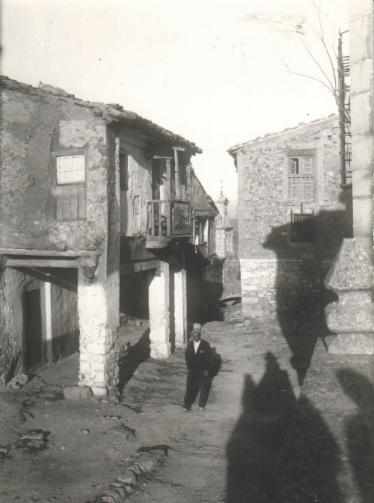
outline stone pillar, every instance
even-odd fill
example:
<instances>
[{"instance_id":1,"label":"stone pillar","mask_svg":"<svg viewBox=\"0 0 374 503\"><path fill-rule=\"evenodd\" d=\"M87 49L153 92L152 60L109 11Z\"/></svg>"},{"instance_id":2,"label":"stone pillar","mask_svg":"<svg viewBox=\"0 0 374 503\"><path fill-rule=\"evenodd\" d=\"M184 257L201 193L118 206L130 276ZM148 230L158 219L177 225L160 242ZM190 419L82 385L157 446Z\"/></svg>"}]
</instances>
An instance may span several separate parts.
<instances>
[{"instance_id":1,"label":"stone pillar","mask_svg":"<svg viewBox=\"0 0 374 503\"><path fill-rule=\"evenodd\" d=\"M169 264L165 262L161 262L159 267L151 281L149 287L149 311L150 331L151 357L158 359L167 358L171 355L170 332L170 268Z\"/></svg>"},{"instance_id":2,"label":"stone pillar","mask_svg":"<svg viewBox=\"0 0 374 503\"><path fill-rule=\"evenodd\" d=\"M86 267L82 266L78 271L78 308L80 339L80 360L79 383L82 386L90 386L95 396L104 396L107 392L107 383L106 360L108 353L109 342L111 338L110 330L108 326L108 309L107 294L104 281L88 271Z\"/></svg>"},{"instance_id":3,"label":"stone pillar","mask_svg":"<svg viewBox=\"0 0 374 503\"><path fill-rule=\"evenodd\" d=\"M328 326L336 335L329 344L329 352L336 354L374 354L374 305L372 301L372 290L374 274L371 253L363 244L361 240L351 239L346 239L327 280L327 285L338 294L338 302L328 305L326 309L327 322Z\"/></svg>"},{"instance_id":4,"label":"stone pillar","mask_svg":"<svg viewBox=\"0 0 374 503\"><path fill-rule=\"evenodd\" d=\"M354 239L344 239L343 245L327 280L327 287L333 289L338 295L338 302L329 305L326 312L328 328L337 334L328 347L331 353L364 354L374 354L374 307L372 299L373 291L373 228L372 215L373 211L372 192L374 157L374 142L373 75L374 71L373 56L373 0L357 0L351 3L351 21L350 30L351 52L351 119L352 141L352 165L353 223Z\"/></svg>"},{"instance_id":5,"label":"stone pillar","mask_svg":"<svg viewBox=\"0 0 374 503\"><path fill-rule=\"evenodd\" d=\"M176 347L184 347L187 340L187 271L184 269L174 272L174 303L175 335L175 343Z\"/></svg>"},{"instance_id":6,"label":"stone pillar","mask_svg":"<svg viewBox=\"0 0 374 503\"><path fill-rule=\"evenodd\" d=\"M53 354L52 345L53 341L52 318L52 286L50 282L43 282L42 285L41 295L42 309L42 321L43 325L42 329L43 333L43 338L45 342L46 346L46 358L49 365L53 362Z\"/></svg>"}]
</instances>

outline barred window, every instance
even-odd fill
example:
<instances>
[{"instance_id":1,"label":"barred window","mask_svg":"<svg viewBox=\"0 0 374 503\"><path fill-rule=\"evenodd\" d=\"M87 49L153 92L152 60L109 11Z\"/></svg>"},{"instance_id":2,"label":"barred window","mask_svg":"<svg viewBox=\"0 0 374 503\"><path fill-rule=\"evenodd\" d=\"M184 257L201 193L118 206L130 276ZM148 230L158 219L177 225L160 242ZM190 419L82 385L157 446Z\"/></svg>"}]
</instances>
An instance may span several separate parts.
<instances>
[{"instance_id":1,"label":"barred window","mask_svg":"<svg viewBox=\"0 0 374 503\"><path fill-rule=\"evenodd\" d=\"M315 201L315 177L313 156L308 156L303 156L289 157L288 172L288 200L291 202L296 202L298 203Z\"/></svg>"}]
</instances>

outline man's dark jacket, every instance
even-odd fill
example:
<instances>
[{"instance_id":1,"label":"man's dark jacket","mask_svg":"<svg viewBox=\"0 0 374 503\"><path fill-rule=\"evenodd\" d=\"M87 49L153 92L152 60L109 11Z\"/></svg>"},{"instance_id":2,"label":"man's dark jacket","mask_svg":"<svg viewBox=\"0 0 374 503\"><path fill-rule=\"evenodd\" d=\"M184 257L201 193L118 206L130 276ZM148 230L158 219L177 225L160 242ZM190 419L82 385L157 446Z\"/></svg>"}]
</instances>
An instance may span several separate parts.
<instances>
[{"instance_id":1,"label":"man's dark jacket","mask_svg":"<svg viewBox=\"0 0 374 503\"><path fill-rule=\"evenodd\" d=\"M185 353L186 363L188 371L195 374L199 374L209 369L211 352L211 348L208 342L202 339L201 338L199 347L196 354L194 350L193 340L190 340L187 345Z\"/></svg>"}]
</instances>

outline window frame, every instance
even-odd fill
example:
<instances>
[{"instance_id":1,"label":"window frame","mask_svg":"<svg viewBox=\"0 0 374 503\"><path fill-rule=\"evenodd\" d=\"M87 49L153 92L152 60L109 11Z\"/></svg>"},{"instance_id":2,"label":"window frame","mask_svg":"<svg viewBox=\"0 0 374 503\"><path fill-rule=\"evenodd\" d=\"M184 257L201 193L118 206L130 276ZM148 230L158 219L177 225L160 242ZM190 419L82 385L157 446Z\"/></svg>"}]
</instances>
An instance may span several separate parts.
<instances>
[{"instance_id":1,"label":"window frame","mask_svg":"<svg viewBox=\"0 0 374 503\"><path fill-rule=\"evenodd\" d=\"M287 169L286 173L287 191L287 201L289 205L311 204L315 204L317 200L317 172L316 149L290 149L287 153ZM305 181L303 184L303 198L291 198L290 181L297 179L301 180L306 179L311 180L313 187L313 194L311 198L305 198ZM304 159L310 159L312 164L312 172L310 176L303 174L302 164ZM297 174L292 174L291 171L292 170L291 163L297 160Z\"/></svg>"},{"instance_id":2,"label":"window frame","mask_svg":"<svg viewBox=\"0 0 374 503\"><path fill-rule=\"evenodd\" d=\"M63 150L59 150L52 152L53 160L53 181L52 186L55 202L55 218L57 222L70 222L83 221L87 219L87 158L86 151L82 149L65 149ZM84 165L84 181L65 183L58 183L58 157L72 157L74 156L79 156L83 157ZM74 187L79 188L84 191L84 212L84 216L80 216L79 209L75 218L68 218L59 216L58 206L59 202L58 203L59 196L62 200L64 191L67 192ZM80 208L83 206L79 205L77 206Z\"/></svg>"},{"instance_id":3,"label":"window frame","mask_svg":"<svg viewBox=\"0 0 374 503\"><path fill-rule=\"evenodd\" d=\"M86 156L84 152L79 152L73 151L75 152L60 152L54 153L55 161L55 183L57 187L61 187L75 185L86 185L87 179L87 175ZM66 158L69 157L82 157L84 165L84 181L79 181L63 183L58 183L58 158Z\"/></svg>"}]
</instances>

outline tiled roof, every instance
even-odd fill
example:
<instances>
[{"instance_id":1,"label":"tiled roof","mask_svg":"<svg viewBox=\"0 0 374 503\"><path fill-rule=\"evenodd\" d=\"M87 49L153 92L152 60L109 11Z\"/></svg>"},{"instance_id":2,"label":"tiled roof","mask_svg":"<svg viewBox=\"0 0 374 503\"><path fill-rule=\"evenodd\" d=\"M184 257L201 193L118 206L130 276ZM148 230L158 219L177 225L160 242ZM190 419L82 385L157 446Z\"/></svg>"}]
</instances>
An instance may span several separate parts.
<instances>
[{"instance_id":1,"label":"tiled roof","mask_svg":"<svg viewBox=\"0 0 374 503\"><path fill-rule=\"evenodd\" d=\"M116 104L108 104L83 100L59 88L46 84L41 84L37 87L14 80L4 76L0 76L0 87L10 89L29 94L44 96L55 96L58 98L72 101L77 105L92 109L109 122L124 122L129 123L138 128L147 130L151 133L175 144L189 148L194 153L201 153L202 151L196 144L158 125L134 112L126 110L120 105Z\"/></svg>"},{"instance_id":2,"label":"tiled roof","mask_svg":"<svg viewBox=\"0 0 374 503\"><path fill-rule=\"evenodd\" d=\"M233 155L244 147L251 144L255 144L257 142L265 141L272 138L276 138L282 136L283 134L299 130L313 126L321 125L325 123L332 122L338 119L337 114L330 114L329 116L322 118L316 119L312 121L305 123L303 122L298 124L294 127L284 129L280 131L266 134L230 147L227 151L229 154Z\"/></svg>"}]
</instances>

